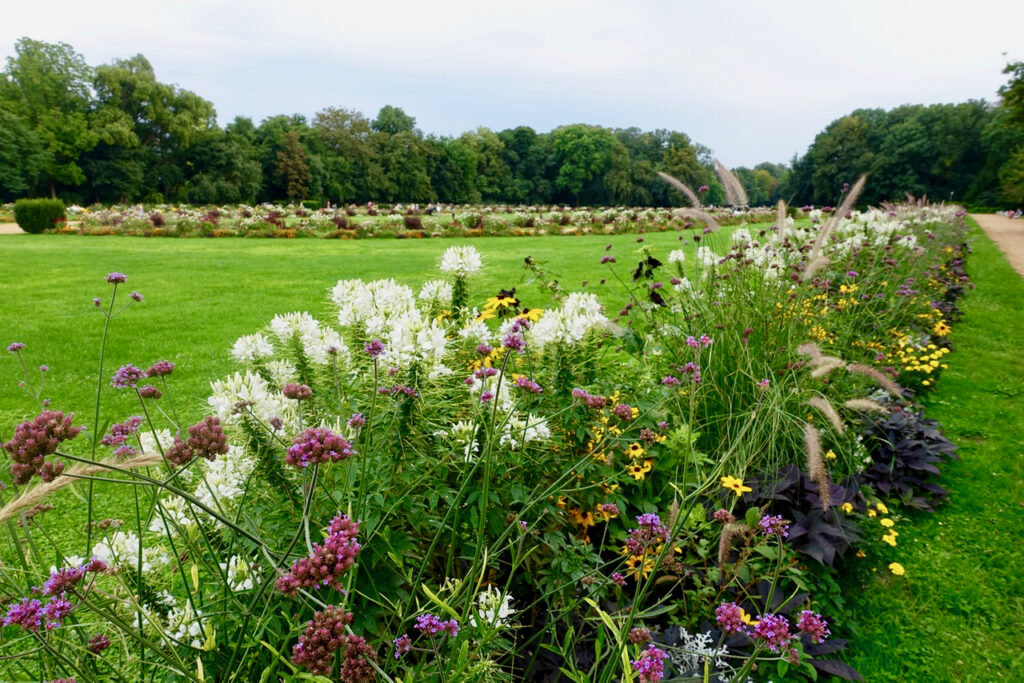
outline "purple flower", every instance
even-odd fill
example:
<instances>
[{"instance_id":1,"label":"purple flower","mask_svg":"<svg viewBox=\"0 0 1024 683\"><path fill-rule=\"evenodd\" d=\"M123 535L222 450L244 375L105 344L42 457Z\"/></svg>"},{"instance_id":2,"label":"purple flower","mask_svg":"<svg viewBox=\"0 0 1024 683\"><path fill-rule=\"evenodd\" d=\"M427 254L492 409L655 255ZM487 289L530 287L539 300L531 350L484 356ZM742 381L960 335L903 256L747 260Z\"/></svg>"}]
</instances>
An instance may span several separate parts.
<instances>
[{"instance_id":1,"label":"purple flower","mask_svg":"<svg viewBox=\"0 0 1024 683\"><path fill-rule=\"evenodd\" d=\"M619 509L615 503L604 503L599 506L599 508L602 512L616 517L619 513Z\"/></svg>"},{"instance_id":2,"label":"purple flower","mask_svg":"<svg viewBox=\"0 0 1024 683\"><path fill-rule=\"evenodd\" d=\"M617 262L616 261L615 257L608 255L606 255L601 258L601 264L613 263Z\"/></svg>"},{"instance_id":3,"label":"purple flower","mask_svg":"<svg viewBox=\"0 0 1024 683\"><path fill-rule=\"evenodd\" d=\"M493 392L488 390L482 393L479 398L480 402L485 403L489 402L494 396Z\"/></svg>"},{"instance_id":4,"label":"purple flower","mask_svg":"<svg viewBox=\"0 0 1024 683\"><path fill-rule=\"evenodd\" d=\"M169 376L175 370L175 364L164 359L163 361L159 361L150 366L146 372L146 377L160 377Z\"/></svg>"},{"instance_id":5,"label":"purple flower","mask_svg":"<svg viewBox=\"0 0 1024 683\"><path fill-rule=\"evenodd\" d=\"M39 370L42 374L49 371L49 367L44 364L39 366Z\"/></svg>"},{"instance_id":6,"label":"purple flower","mask_svg":"<svg viewBox=\"0 0 1024 683\"><path fill-rule=\"evenodd\" d=\"M186 442L176 436L173 445L166 450L165 455L166 459L175 466L182 466L199 456L211 461L215 460L217 455L222 455L228 452L227 441L218 418L210 416L188 428L189 437Z\"/></svg>"},{"instance_id":7,"label":"purple flower","mask_svg":"<svg viewBox=\"0 0 1024 683\"><path fill-rule=\"evenodd\" d=\"M353 616L341 607L330 605L323 610L315 613L312 619L308 622L302 636L292 650L292 661L295 665L304 667L314 674L322 676L328 675L333 667L336 651L348 645L349 639L346 632L346 626L351 623Z\"/></svg>"},{"instance_id":8,"label":"purple flower","mask_svg":"<svg viewBox=\"0 0 1024 683\"><path fill-rule=\"evenodd\" d=\"M859 276L858 272L856 271L851 270L846 273L846 276L851 278L855 278Z\"/></svg>"},{"instance_id":9,"label":"purple flower","mask_svg":"<svg viewBox=\"0 0 1024 683\"><path fill-rule=\"evenodd\" d=\"M51 573L49 578L44 583L41 588L41 594L45 596L52 596L65 593L66 591L74 588L82 579L86 573L84 567L64 567Z\"/></svg>"},{"instance_id":10,"label":"purple flower","mask_svg":"<svg viewBox=\"0 0 1024 683\"><path fill-rule=\"evenodd\" d=\"M493 348L489 345L485 343L482 343L476 347L475 351L480 355L485 357L490 355L493 351Z\"/></svg>"},{"instance_id":11,"label":"purple flower","mask_svg":"<svg viewBox=\"0 0 1024 683\"><path fill-rule=\"evenodd\" d=\"M137 454L138 450L132 446L128 445L123 445L116 449L113 454L117 459L122 460L126 459Z\"/></svg>"},{"instance_id":12,"label":"purple flower","mask_svg":"<svg viewBox=\"0 0 1024 683\"><path fill-rule=\"evenodd\" d=\"M137 291L133 291L129 296L133 300L137 302L142 302L144 299L143 295Z\"/></svg>"},{"instance_id":13,"label":"purple flower","mask_svg":"<svg viewBox=\"0 0 1024 683\"><path fill-rule=\"evenodd\" d=\"M619 572L614 572L611 576L612 581L617 585L623 588L625 588L627 584L625 577Z\"/></svg>"},{"instance_id":14,"label":"purple flower","mask_svg":"<svg viewBox=\"0 0 1024 683\"><path fill-rule=\"evenodd\" d=\"M359 525L342 513L338 513L329 526L329 533L323 544L314 544L312 553L307 557L296 561L291 567L289 572L277 580L275 586L286 595L292 596L300 589L305 589L328 585L337 590L343 589L342 574L352 566L361 547L357 540Z\"/></svg>"},{"instance_id":15,"label":"purple flower","mask_svg":"<svg viewBox=\"0 0 1024 683\"><path fill-rule=\"evenodd\" d=\"M408 635L403 633L402 635L392 641L395 649L394 658L397 660L403 655L409 651L411 647L411 639Z\"/></svg>"},{"instance_id":16,"label":"purple flower","mask_svg":"<svg viewBox=\"0 0 1024 683\"><path fill-rule=\"evenodd\" d=\"M705 192L709 191L709 187L706 185L702 185L698 188L698 192Z\"/></svg>"},{"instance_id":17,"label":"purple flower","mask_svg":"<svg viewBox=\"0 0 1024 683\"><path fill-rule=\"evenodd\" d=\"M688 336L686 340L686 344L692 348L699 348L700 344L696 338L692 336Z\"/></svg>"},{"instance_id":18,"label":"purple flower","mask_svg":"<svg viewBox=\"0 0 1024 683\"><path fill-rule=\"evenodd\" d=\"M823 641L832 633L828 628L828 622L823 619L821 615L808 610L803 610L800 613L797 623L797 629L810 635L813 643L818 643Z\"/></svg>"},{"instance_id":19,"label":"purple flower","mask_svg":"<svg viewBox=\"0 0 1024 683\"><path fill-rule=\"evenodd\" d=\"M521 354L525 351L525 343L523 339L520 335L510 333L505 336L503 340L503 347Z\"/></svg>"},{"instance_id":20,"label":"purple flower","mask_svg":"<svg viewBox=\"0 0 1024 683\"><path fill-rule=\"evenodd\" d=\"M631 421L633 417L633 409L630 404L622 403L618 403L612 410L612 412L615 416L624 421Z\"/></svg>"},{"instance_id":21,"label":"purple flower","mask_svg":"<svg viewBox=\"0 0 1024 683\"><path fill-rule=\"evenodd\" d=\"M57 627L61 626L63 620L70 614L74 607L66 598L64 594L53 598L44 606L41 611L46 620L45 626L47 630L51 630Z\"/></svg>"},{"instance_id":22,"label":"purple flower","mask_svg":"<svg viewBox=\"0 0 1024 683\"><path fill-rule=\"evenodd\" d=\"M662 380L662 384L669 386L676 386L680 384L679 379L671 375L667 375Z\"/></svg>"},{"instance_id":23,"label":"purple flower","mask_svg":"<svg viewBox=\"0 0 1024 683\"><path fill-rule=\"evenodd\" d=\"M781 516L777 515L764 515L758 523L761 532L766 535L775 535L784 538L788 537L788 532L789 526Z\"/></svg>"},{"instance_id":24,"label":"purple flower","mask_svg":"<svg viewBox=\"0 0 1024 683\"><path fill-rule=\"evenodd\" d=\"M659 649L651 642L648 647L641 655L639 659L631 662L634 669L639 676L640 683L657 683L662 680L664 673L664 660L668 657L667 653Z\"/></svg>"},{"instance_id":25,"label":"purple flower","mask_svg":"<svg viewBox=\"0 0 1024 683\"><path fill-rule=\"evenodd\" d=\"M139 368L131 364L127 364L122 366L116 371L111 383L115 388L124 389L124 388L135 387L139 380L145 377L145 373Z\"/></svg>"},{"instance_id":26,"label":"purple flower","mask_svg":"<svg viewBox=\"0 0 1024 683\"><path fill-rule=\"evenodd\" d=\"M20 342L15 342L10 344L7 348L8 352L13 354L18 352L25 348L25 344Z\"/></svg>"},{"instance_id":27,"label":"purple flower","mask_svg":"<svg viewBox=\"0 0 1024 683\"><path fill-rule=\"evenodd\" d=\"M295 439L292 446L287 449L286 463L298 468L304 468L312 464L330 461L337 462L348 458L356 453L347 439L324 428L308 428L304 433Z\"/></svg>"},{"instance_id":28,"label":"purple flower","mask_svg":"<svg viewBox=\"0 0 1024 683\"><path fill-rule=\"evenodd\" d=\"M159 399L162 397L162 393L157 387L150 385L145 385L137 389L140 397L146 399Z\"/></svg>"},{"instance_id":29,"label":"purple flower","mask_svg":"<svg viewBox=\"0 0 1024 683\"><path fill-rule=\"evenodd\" d=\"M101 299L98 297L94 297L92 301L93 301L93 305L98 308L101 306Z\"/></svg>"},{"instance_id":30,"label":"purple flower","mask_svg":"<svg viewBox=\"0 0 1024 683\"><path fill-rule=\"evenodd\" d=\"M415 623L415 627L424 635L432 636L441 633L454 637L459 633L460 628L456 619L450 619L446 621L441 621L439 617L429 613L417 617Z\"/></svg>"},{"instance_id":31,"label":"purple flower","mask_svg":"<svg viewBox=\"0 0 1024 683\"><path fill-rule=\"evenodd\" d=\"M647 513L637 517L638 528L630 530L630 534L625 544L631 555L641 555L647 550L667 540L669 533L657 514Z\"/></svg>"},{"instance_id":32,"label":"purple flower","mask_svg":"<svg viewBox=\"0 0 1024 683\"><path fill-rule=\"evenodd\" d=\"M758 382L757 386L762 389L767 389L770 384L770 379L766 378L764 378Z\"/></svg>"},{"instance_id":33,"label":"purple flower","mask_svg":"<svg viewBox=\"0 0 1024 683\"><path fill-rule=\"evenodd\" d=\"M116 423L110 427L110 432L101 439L101 444L107 446L113 447L122 445L129 437L137 432L143 420L141 416L132 416L122 423Z\"/></svg>"},{"instance_id":34,"label":"purple flower","mask_svg":"<svg viewBox=\"0 0 1024 683\"><path fill-rule=\"evenodd\" d=\"M754 636L764 641L765 645L773 652L779 652L780 648L785 648L792 638L789 628L789 623L785 617L768 613L761 616L753 631Z\"/></svg>"},{"instance_id":35,"label":"purple flower","mask_svg":"<svg viewBox=\"0 0 1024 683\"><path fill-rule=\"evenodd\" d=\"M641 627L634 627L629 632L628 637L631 643L640 645L651 641L651 633L649 629Z\"/></svg>"},{"instance_id":36,"label":"purple flower","mask_svg":"<svg viewBox=\"0 0 1024 683\"><path fill-rule=\"evenodd\" d=\"M3 626L16 625L27 631L34 632L38 631L42 623L43 615L41 602L37 599L22 598L20 602L11 604L3 620Z\"/></svg>"},{"instance_id":37,"label":"purple flower","mask_svg":"<svg viewBox=\"0 0 1024 683\"><path fill-rule=\"evenodd\" d=\"M727 510L720 508L713 513L713 519L721 523L730 523L735 521L735 517Z\"/></svg>"},{"instance_id":38,"label":"purple flower","mask_svg":"<svg viewBox=\"0 0 1024 683\"><path fill-rule=\"evenodd\" d=\"M16 428L12 439L2 445L12 457L11 473L15 484L22 485L28 483L34 475L38 475L46 482L51 481L63 471L65 466L61 461L46 462L44 458L55 453L60 443L75 438L83 428L72 426L73 414L65 416L61 411L44 411L32 421L22 423Z\"/></svg>"},{"instance_id":39,"label":"purple flower","mask_svg":"<svg viewBox=\"0 0 1024 683\"><path fill-rule=\"evenodd\" d=\"M744 633L748 632L743 618L743 610L734 602L720 604L716 609L716 622L725 634Z\"/></svg>"},{"instance_id":40,"label":"purple flower","mask_svg":"<svg viewBox=\"0 0 1024 683\"><path fill-rule=\"evenodd\" d=\"M704 347L710 346L714 341L705 334L702 334L699 339L700 344Z\"/></svg>"},{"instance_id":41,"label":"purple flower","mask_svg":"<svg viewBox=\"0 0 1024 683\"><path fill-rule=\"evenodd\" d=\"M123 283L127 280L125 274L117 272L112 272L107 275L105 279L107 283L116 284Z\"/></svg>"},{"instance_id":42,"label":"purple flower","mask_svg":"<svg viewBox=\"0 0 1024 683\"><path fill-rule=\"evenodd\" d=\"M375 359L384 354L385 348L382 342L378 339L374 339L364 344L363 350L372 358Z\"/></svg>"},{"instance_id":43,"label":"purple flower","mask_svg":"<svg viewBox=\"0 0 1024 683\"><path fill-rule=\"evenodd\" d=\"M571 393L572 396L584 403L591 409L600 409L607 405L607 398L597 395L593 395L582 389L574 388Z\"/></svg>"},{"instance_id":44,"label":"purple flower","mask_svg":"<svg viewBox=\"0 0 1024 683\"><path fill-rule=\"evenodd\" d=\"M283 428L283 422L281 418L277 416L272 416L268 421L271 427L276 431L281 431Z\"/></svg>"},{"instance_id":45,"label":"purple flower","mask_svg":"<svg viewBox=\"0 0 1024 683\"><path fill-rule=\"evenodd\" d=\"M347 422L348 427L355 429L360 428L365 425L366 421L365 416L361 413L353 413Z\"/></svg>"},{"instance_id":46,"label":"purple flower","mask_svg":"<svg viewBox=\"0 0 1024 683\"><path fill-rule=\"evenodd\" d=\"M93 654L98 654L109 648L111 644L109 637L104 634L96 634L89 639L89 649Z\"/></svg>"},{"instance_id":47,"label":"purple flower","mask_svg":"<svg viewBox=\"0 0 1024 683\"><path fill-rule=\"evenodd\" d=\"M495 368L491 367L484 367L480 368L474 372L474 377L481 379L497 375L499 371Z\"/></svg>"},{"instance_id":48,"label":"purple flower","mask_svg":"<svg viewBox=\"0 0 1024 683\"><path fill-rule=\"evenodd\" d=\"M515 386L531 393L535 394L539 394L542 392L542 388L536 382L529 378L524 376L518 376L514 382Z\"/></svg>"},{"instance_id":49,"label":"purple flower","mask_svg":"<svg viewBox=\"0 0 1024 683\"><path fill-rule=\"evenodd\" d=\"M311 389L307 385L296 383L286 383L282 389L282 393L286 398L298 401L306 400L312 397L313 393Z\"/></svg>"}]
</instances>

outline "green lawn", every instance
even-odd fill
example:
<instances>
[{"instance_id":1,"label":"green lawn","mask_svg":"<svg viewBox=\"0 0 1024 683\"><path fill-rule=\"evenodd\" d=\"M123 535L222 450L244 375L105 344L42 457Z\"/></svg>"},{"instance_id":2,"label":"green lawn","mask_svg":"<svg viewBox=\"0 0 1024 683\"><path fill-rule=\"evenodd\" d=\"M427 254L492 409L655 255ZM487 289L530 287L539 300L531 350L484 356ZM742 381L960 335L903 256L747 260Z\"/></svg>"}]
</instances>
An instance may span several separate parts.
<instances>
[{"instance_id":1,"label":"green lawn","mask_svg":"<svg viewBox=\"0 0 1024 683\"><path fill-rule=\"evenodd\" d=\"M868 681L1024 681L1024 439L1024 282L994 245L975 227L973 247L967 270L978 287L963 300L964 318L951 335L956 347L935 391L926 398L926 415L940 422L947 436L960 446L960 460L943 468L942 485L952 492L948 503L937 514L917 513L901 526L900 546L884 553L884 561L870 554L859 572L847 581L847 595L861 633L853 645L852 663ZM906 567L905 577L892 577L884 567L894 559Z\"/></svg>"}]
</instances>

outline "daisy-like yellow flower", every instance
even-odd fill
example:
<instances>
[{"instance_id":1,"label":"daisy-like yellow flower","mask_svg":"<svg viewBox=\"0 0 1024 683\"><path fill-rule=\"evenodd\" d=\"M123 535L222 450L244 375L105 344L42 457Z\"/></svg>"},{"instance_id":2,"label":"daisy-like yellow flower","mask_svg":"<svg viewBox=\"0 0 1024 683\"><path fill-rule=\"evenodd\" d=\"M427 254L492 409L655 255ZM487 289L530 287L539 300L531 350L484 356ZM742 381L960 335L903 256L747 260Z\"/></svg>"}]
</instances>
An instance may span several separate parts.
<instances>
[{"instance_id":1,"label":"daisy-like yellow flower","mask_svg":"<svg viewBox=\"0 0 1024 683\"><path fill-rule=\"evenodd\" d=\"M892 528L893 527L895 523L891 519L887 518L884 518L880 520L880 524L884 527L888 528Z\"/></svg>"},{"instance_id":2,"label":"daisy-like yellow flower","mask_svg":"<svg viewBox=\"0 0 1024 683\"><path fill-rule=\"evenodd\" d=\"M634 442L626 449L626 453L631 459L636 460L643 456L645 452L644 448L637 442Z\"/></svg>"},{"instance_id":3,"label":"daisy-like yellow flower","mask_svg":"<svg viewBox=\"0 0 1024 683\"><path fill-rule=\"evenodd\" d=\"M890 563L888 567L892 573L897 576L901 576L905 575L905 568L899 562Z\"/></svg>"},{"instance_id":4,"label":"daisy-like yellow flower","mask_svg":"<svg viewBox=\"0 0 1024 683\"><path fill-rule=\"evenodd\" d=\"M826 453L825 455L825 459L830 460L834 460L838 459L836 454L833 450L829 449Z\"/></svg>"},{"instance_id":5,"label":"daisy-like yellow flower","mask_svg":"<svg viewBox=\"0 0 1024 683\"><path fill-rule=\"evenodd\" d=\"M525 309L521 314L517 316L520 319L526 319L535 322L539 320L544 313L544 309L539 308Z\"/></svg>"},{"instance_id":6,"label":"daisy-like yellow flower","mask_svg":"<svg viewBox=\"0 0 1024 683\"><path fill-rule=\"evenodd\" d=\"M896 539L897 535L895 531L891 531L882 537L882 541L894 547L898 544Z\"/></svg>"},{"instance_id":7,"label":"daisy-like yellow flower","mask_svg":"<svg viewBox=\"0 0 1024 683\"><path fill-rule=\"evenodd\" d=\"M653 459L648 458L643 460L642 464L633 464L627 467L627 474L638 481L644 480L647 473L652 469L653 463Z\"/></svg>"},{"instance_id":8,"label":"daisy-like yellow flower","mask_svg":"<svg viewBox=\"0 0 1024 683\"><path fill-rule=\"evenodd\" d=\"M888 509L883 503L880 502L876 504L876 509L880 512L884 514L889 514L889 510Z\"/></svg>"},{"instance_id":9,"label":"daisy-like yellow flower","mask_svg":"<svg viewBox=\"0 0 1024 683\"><path fill-rule=\"evenodd\" d=\"M491 319L496 317L496 311L493 309L485 309L479 313L476 319L476 322L481 322L486 320Z\"/></svg>"},{"instance_id":10,"label":"daisy-like yellow flower","mask_svg":"<svg viewBox=\"0 0 1024 683\"><path fill-rule=\"evenodd\" d=\"M952 329L945 321L941 320L934 324L933 329L934 334L941 337L948 335Z\"/></svg>"},{"instance_id":11,"label":"daisy-like yellow flower","mask_svg":"<svg viewBox=\"0 0 1024 683\"><path fill-rule=\"evenodd\" d=\"M841 504L841 509L845 514L849 514L853 512L853 505L848 502Z\"/></svg>"},{"instance_id":12,"label":"daisy-like yellow flower","mask_svg":"<svg viewBox=\"0 0 1024 683\"><path fill-rule=\"evenodd\" d=\"M743 493L752 491L752 489L744 485L742 480L738 478L728 475L721 477L721 486L733 491L738 496L742 495Z\"/></svg>"},{"instance_id":13,"label":"daisy-like yellow flower","mask_svg":"<svg viewBox=\"0 0 1024 683\"><path fill-rule=\"evenodd\" d=\"M611 495L613 493L619 488L619 484L614 484L602 483L601 485L602 489L607 495Z\"/></svg>"},{"instance_id":14,"label":"daisy-like yellow flower","mask_svg":"<svg viewBox=\"0 0 1024 683\"><path fill-rule=\"evenodd\" d=\"M873 518L877 516L877 513L874 511L876 510L868 509L867 512L868 517Z\"/></svg>"}]
</instances>

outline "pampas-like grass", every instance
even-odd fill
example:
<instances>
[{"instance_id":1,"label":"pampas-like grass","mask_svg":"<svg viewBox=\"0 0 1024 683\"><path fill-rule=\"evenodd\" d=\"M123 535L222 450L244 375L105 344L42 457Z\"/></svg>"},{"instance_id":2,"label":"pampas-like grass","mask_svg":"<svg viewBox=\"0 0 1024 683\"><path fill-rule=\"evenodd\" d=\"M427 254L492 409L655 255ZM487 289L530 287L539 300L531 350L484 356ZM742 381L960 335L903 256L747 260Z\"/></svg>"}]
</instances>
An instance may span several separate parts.
<instances>
[{"instance_id":1,"label":"pampas-like grass","mask_svg":"<svg viewBox=\"0 0 1024 683\"><path fill-rule=\"evenodd\" d=\"M813 244L808 259L812 262L817 258L822 247L839 223L854 206L866 183L866 174L860 177L849 191L843 201L828 220L824 223Z\"/></svg>"},{"instance_id":2,"label":"pampas-like grass","mask_svg":"<svg viewBox=\"0 0 1024 683\"><path fill-rule=\"evenodd\" d=\"M815 362L823 356L818 346L813 342L806 342L797 348L797 352L802 355L808 356Z\"/></svg>"},{"instance_id":3,"label":"pampas-like grass","mask_svg":"<svg viewBox=\"0 0 1024 683\"><path fill-rule=\"evenodd\" d=\"M684 208L677 208L672 211L672 215L677 218L701 220L710 226L718 227L718 223L716 218L702 209L698 208L682 207Z\"/></svg>"},{"instance_id":4,"label":"pampas-like grass","mask_svg":"<svg viewBox=\"0 0 1024 683\"><path fill-rule=\"evenodd\" d=\"M780 199L777 205L777 212L776 221L778 229L778 240L781 245L785 237L787 224L786 205L784 201Z\"/></svg>"},{"instance_id":5,"label":"pampas-like grass","mask_svg":"<svg viewBox=\"0 0 1024 683\"><path fill-rule=\"evenodd\" d=\"M840 417L830 402L822 396L815 396L807 401L807 405L816 409L826 417L836 431L841 434L844 432L844 426Z\"/></svg>"},{"instance_id":6,"label":"pampas-like grass","mask_svg":"<svg viewBox=\"0 0 1024 683\"><path fill-rule=\"evenodd\" d=\"M822 455L822 448L820 434L814 426L807 424L804 429L804 437L806 453L806 465L809 476L816 485L819 498L824 509L831 507L830 489L831 483Z\"/></svg>"},{"instance_id":7,"label":"pampas-like grass","mask_svg":"<svg viewBox=\"0 0 1024 683\"><path fill-rule=\"evenodd\" d=\"M726 196L728 202L734 207L747 206L749 202L746 192L741 183L735 175L718 160L716 158L714 161L716 171L722 183Z\"/></svg>"},{"instance_id":8,"label":"pampas-like grass","mask_svg":"<svg viewBox=\"0 0 1024 683\"><path fill-rule=\"evenodd\" d=\"M841 367L846 363L843 360L829 356L823 356L814 362L814 368L811 373L811 378L818 378L826 376L834 370Z\"/></svg>"},{"instance_id":9,"label":"pampas-like grass","mask_svg":"<svg viewBox=\"0 0 1024 683\"><path fill-rule=\"evenodd\" d=\"M700 209L702 205L697 194L691 188L674 177L668 174L659 171L658 176L686 197L694 208Z\"/></svg>"},{"instance_id":10,"label":"pampas-like grass","mask_svg":"<svg viewBox=\"0 0 1024 683\"><path fill-rule=\"evenodd\" d=\"M808 264L802 276L802 280L807 280L813 277L814 273L824 267L827 267L830 263L830 259L825 256L816 256L808 262Z\"/></svg>"},{"instance_id":11,"label":"pampas-like grass","mask_svg":"<svg viewBox=\"0 0 1024 683\"><path fill-rule=\"evenodd\" d=\"M902 390L894 381L884 374L876 369L866 365L860 364L849 364L846 369L850 372L862 375L870 378L891 395L897 397L902 397Z\"/></svg>"},{"instance_id":12,"label":"pampas-like grass","mask_svg":"<svg viewBox=\"0 0 1024 683\"><path fill-rule=\"evenodd\" d=\"M721 533L717 560L720 568L726 563L739 527L736 523L728 523L724 525Z\"/></svg>"},{"instance_id":13,"label":"pampas-like grass","mask_svg":"<svg viewBox=\"0 0 1024 683\"><path fill-rule=\"evenodd\" d=\"M889 409L883 405L870 399L850 399L844 403L844 406L851 409L866 412L871 412L888 413Z\"/></svg>"},{"instance_id":14,"label":"pampas-like grass","mask_svg":"<svg viewBox=\"0 0 1024 683\"><path fill-rule=\"evenodd\" d=\"M79 464L70 468L63 474L46 483L39 484L0 508L0 524L16 516L20 511L37 505L53 493L73 483L81 476L92 476L111 472L110 468L102 465L93 465ZM143 454L121 463L110 462L106 465L115 466L122 469L134 469L160 464L163 460L160 454Z\"/></svg>"}]
</instances>

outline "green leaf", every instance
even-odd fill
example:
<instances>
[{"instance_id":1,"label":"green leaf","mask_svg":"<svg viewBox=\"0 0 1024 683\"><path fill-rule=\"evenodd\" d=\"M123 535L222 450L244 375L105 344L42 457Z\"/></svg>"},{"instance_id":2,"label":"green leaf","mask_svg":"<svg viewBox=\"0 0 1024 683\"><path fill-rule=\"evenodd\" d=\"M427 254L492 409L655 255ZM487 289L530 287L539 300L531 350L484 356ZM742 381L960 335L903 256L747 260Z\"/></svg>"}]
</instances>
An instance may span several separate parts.
<instances>
[{"instance_id":1,"label":"green leaf","mask_svg":"<svg viewBox=\"0 0 1024 683\"><path fill-rule=\"evenodd\" d=\"M757 524L761 517L760 509L756 507L752 507L747 510L745 514L745 520L747 525L752 528L756 528Z\"/></svg>"}]
</instances>

